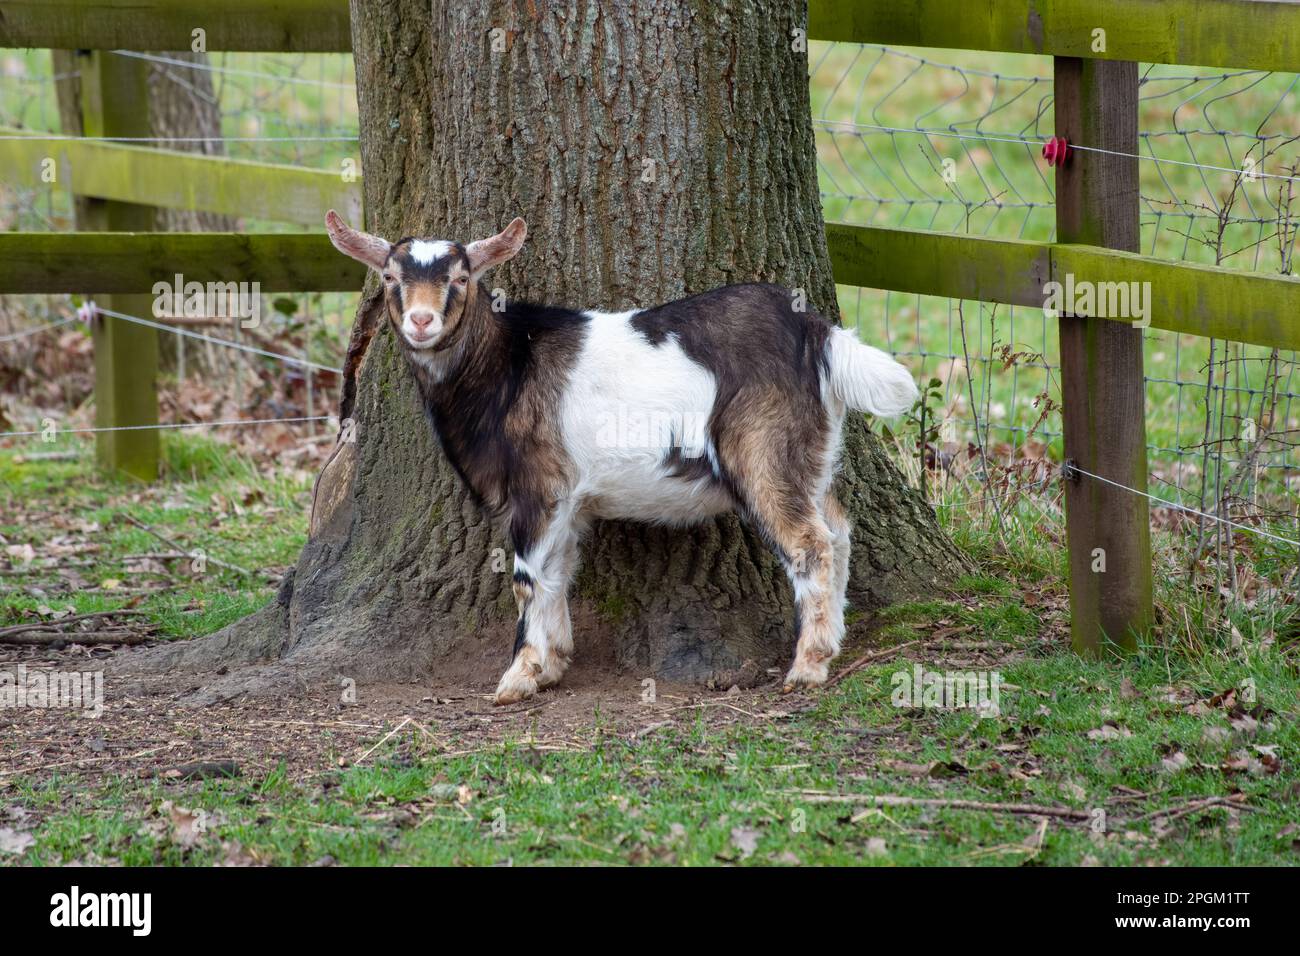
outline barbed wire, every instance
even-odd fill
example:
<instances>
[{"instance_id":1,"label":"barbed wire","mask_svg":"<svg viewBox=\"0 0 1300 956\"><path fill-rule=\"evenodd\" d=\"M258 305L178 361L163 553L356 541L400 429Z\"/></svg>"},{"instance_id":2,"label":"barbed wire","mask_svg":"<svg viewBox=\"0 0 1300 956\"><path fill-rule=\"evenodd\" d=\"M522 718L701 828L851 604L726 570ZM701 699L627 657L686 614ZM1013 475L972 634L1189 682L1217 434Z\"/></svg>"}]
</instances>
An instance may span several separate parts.
<instances>
[{"instance_id":1,"label":"barbed wire","mask_svg":"<svg viewBox=\"0 0 1300 956\"><path fill-rule=\"evenodd\" d=\"M1046 464L1049 474L1041 480L1026 487L1016 487L1004 493L952 500L937 499L928 502L933 508L957 508L1020 497L1028 501L1036 502L1053 482L1060 480L1069 480L1073 474L1097 480L1111 486L1145 498L1159 508L1165 508L1219 523L1300 549L1300 541L1284 537L1262 529L1183 505L1093 473L1071 462L1067 464Z\"/></svg>"},{"instance_id":2,"label":"barbed wire","mask_svg":"<svg viewBox=\"0 0 1300 956\"><path fill-rule=\"evenodd\" d=\"M1109 486L1124 490L1147 499L1158 506L1171 509L1200 518L1212 521L1298 548L1300 548L1300 540L1289 539L1255 527L1230 520L1214 514L1202 511L1174 502L1159 497L1086 470L1071 462L1068 466L1061 465L1062 477L1068 479L1071 474L1078 474L1101 482Z\"/></svg>"},{"instance_id":3,"label":"barbed wire","mask_svg":"<svg viewBox=\"0 0 1300 956\"><path fill-rule=\"evenodd\" d=\"M91 302L82 307L85 313L94 312L132 323L186 337L195 340L207 342L244 352L278 360L287 364L342 374L342 368L330 366L289 355L268 350L204 334L108 309Z\"/></svg>"},{"instance_id":4,"label":"barbed wire","mask_svg":"<svg viewBox=\"0 0 1300 956\"><path fill-rule=\"evenodd\" d=\"M55 329L78 321L77 316L63 319L37 327L0 335L0 342L10 342Z\"/></svg>"},{"instance_id":5,"label":"barbed wire","mask_svg":"<svg viewBox=\"0 0 1300 956\"><path fill-rule=\"evenodd\" d=\"M814 121L814 125L820 125L832 132L856 132L864 130L894 134L910 134L986 142L991 142L1033 146L1042 146L1053 137L1046 136L1030 137L1017 137L1004 134L978 134L964 133L950 129L897 127L874 124L850 123L820 119ZM1248 172L1239 168L1177 160L1171 158L1133 153L1069 143L1069 149L1123 157L1190 168L1221 172L1242 176L1272 179L1290 182L1300 182L1300 177L1254 170Z\"/></svg>"},{"instance_id":6,"label":"barbed wire","mask_svg":"<svg viewBox=\"0 0 1300 956\"><path fill-rule=\"evenodd\" d=\"M201 71L248 78L264 79L291 84L320 86L350 90L355 90L355 84L282 75L215 65L210 63L201 63L153 54L118 49L111 51L115 55Z\"/></svg>"},{"instance_id":7,"label":"barbed wire","mask_svg":"<svg viewBox=\"0 0 1300 956\"><path fill-rule=\"evenodd\" d=\"M92 434L131 431L138 431L217 427L256 426L274 424L306 423L332 420L334 416L299 416L293 417L266 419L235 419L214 421L92 427L69 429L60 428L6 432L0 433L0 439L7 438L30 437L67 434Z\"/></svg>"}]
</instances>

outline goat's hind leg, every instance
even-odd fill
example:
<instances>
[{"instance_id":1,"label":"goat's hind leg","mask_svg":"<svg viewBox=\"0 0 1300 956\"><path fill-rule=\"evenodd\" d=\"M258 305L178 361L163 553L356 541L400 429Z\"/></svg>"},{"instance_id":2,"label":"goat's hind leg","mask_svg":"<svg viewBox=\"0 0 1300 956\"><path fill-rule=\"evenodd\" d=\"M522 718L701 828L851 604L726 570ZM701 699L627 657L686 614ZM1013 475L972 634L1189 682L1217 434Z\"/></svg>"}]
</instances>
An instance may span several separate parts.
<instances>
[{"instance_id":1,"label":"goat's hind leg","mask_svg":"<svg viewBox=\"0 0 1300 956\"><path fill-rule=\"evenodd\" d=\"M834 603L842 612L847 603L846 595L849 576L849 565L851 545L851 525L842 505L830 490L823 497L821 512L831 533L833 554L833 585L832 590Z\"/></svg>"},{"instance_id":2,"label":"goat's hind leg","mask_svg":"<svg viewBox=\"0 0 1300 956\"><path fill-rule=\"evenodd\" d=\"M843 596L840 587L840 562L839 528L832 529L812 500L796 493L775 495L756 495L749 511L765 536L772 544L791 581L794 593L796 635L795 659L785 679L785 690L823 684L827 678L830 662L839 651L844 631L843 616ZM842 566L847 569L847 553Z\"/></svg>"},{"instance_id":3,"label":"goat's hind leg","mask_svg":"<svg viewBox=\"0 0 1300 956\"><path fill-rule=\"evenodd\" d=\"M792 541L793 551L788 551L784 562L794 590L797 639L794 660L784 682L786 691L802 686L818 686L827 680L831 660L838 654L844 633L842 596L837 593L837 578L835 537L819 512L796 527Z\"/></svg>"}]
</instances>

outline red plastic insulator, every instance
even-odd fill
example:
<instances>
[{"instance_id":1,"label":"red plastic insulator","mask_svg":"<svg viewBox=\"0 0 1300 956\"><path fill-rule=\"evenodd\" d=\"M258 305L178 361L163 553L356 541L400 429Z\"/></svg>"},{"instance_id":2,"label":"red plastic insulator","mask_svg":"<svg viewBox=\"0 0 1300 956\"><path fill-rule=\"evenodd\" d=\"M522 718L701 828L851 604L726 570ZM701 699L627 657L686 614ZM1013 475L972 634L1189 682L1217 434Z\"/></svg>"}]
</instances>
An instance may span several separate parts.
<instances>
[{"instance_id":1,"label":"red plastic insulator","mask_svg":"<svg viewBox=\"0 0 1300 956\"><path fill-rule=\"evenodd\" d=\"M1056 136L1048 140L1043 147L1042 154L1049 166L1053 166L1064 163L1069 157L1071 149L1066 137Z\"/></svg>"}]
</instances>

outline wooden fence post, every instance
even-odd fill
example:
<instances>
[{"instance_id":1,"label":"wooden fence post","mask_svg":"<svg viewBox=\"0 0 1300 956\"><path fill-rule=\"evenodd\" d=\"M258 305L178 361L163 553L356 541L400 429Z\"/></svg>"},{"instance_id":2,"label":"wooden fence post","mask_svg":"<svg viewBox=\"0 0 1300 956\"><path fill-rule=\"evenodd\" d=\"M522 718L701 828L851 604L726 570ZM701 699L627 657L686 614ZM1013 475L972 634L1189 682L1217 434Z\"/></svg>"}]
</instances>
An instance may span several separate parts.
<instances>
[{"instance_id":1,"label":"wooden fence post","mask_svg":"<svg viewBox=\"0 0 1300 956\"><path fill-rule=\"evenodd\" d=\"M156 383L158 366L158 333L153 329L101 315L94 324L96 427L158 424ZM150 137L151 133L147 90L148 62L96 50L79 55L84 136ZM158 478L160 443L157 429L97 433L97 459L102 467L148 481ZM155 207L91 197L80 204L85 221L77 223L79 230L97 231L146 232L154 229ZM150 317L154 296L144 291L138 294L117 294L96 297L100 305L125 314Z\"/></svg>"},{"instance_id":2,"label":"wooden fence post","mask_svg":"<svg viewBox=\"0 0 1300 956\"><path fill-rule=\"evenodd\" d=\"M1056 172L1057 242L1086 244L1136 252L1140 243L1138 152L1138 65L1134 62L1055 57L1055 130L1072 144L1116 151L1124 156L1075 149ZM1067 467L1065 490L1070 586L1072 645L1077 653L1095 657L1133 651L1153 626L1149 501L1140 495L1076 473L1072 478ZM1147 474L1142 330L1122 320L1071 315L1066 301L1059 320L1065 457L1068 464L1144 493L1147 488ZM1065 284L1064 274L1051 278Z\"/></svg>"}]
</instances>

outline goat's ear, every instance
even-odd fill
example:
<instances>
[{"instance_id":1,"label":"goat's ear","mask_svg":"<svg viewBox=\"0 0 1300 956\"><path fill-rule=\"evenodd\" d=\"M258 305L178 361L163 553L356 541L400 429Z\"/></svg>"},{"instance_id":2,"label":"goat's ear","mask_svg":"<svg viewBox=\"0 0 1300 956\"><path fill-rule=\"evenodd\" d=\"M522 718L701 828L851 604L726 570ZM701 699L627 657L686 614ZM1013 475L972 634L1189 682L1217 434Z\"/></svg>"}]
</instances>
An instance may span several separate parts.
<instances>
[{"instance_id":1,"label":"goat's ear","mask_svg":"<svg viewBox=\"0 0 1300 956\"><path fill-rule=\"evenodd\" d=\"M332 208L327 214L325 219L327 231L333 245L341 252L361 262L378 271L382 271L387 261L391 247L388 242L376 236L353 229L347 225Z\"/></svg>"},{"instance_id":2,"label":"goat's ear","mask_svg":"<svg viewBox=\"0 0 1300 956\"><path fill-rule=\"evenodd\" d=\"M523 245L527 235L527 227L524 219L516 217L500 234L473 242L466 249L473 277L477 278L481 273L514 257Z\"/></svg>"}]
</instances>

